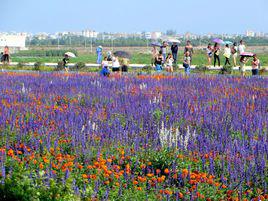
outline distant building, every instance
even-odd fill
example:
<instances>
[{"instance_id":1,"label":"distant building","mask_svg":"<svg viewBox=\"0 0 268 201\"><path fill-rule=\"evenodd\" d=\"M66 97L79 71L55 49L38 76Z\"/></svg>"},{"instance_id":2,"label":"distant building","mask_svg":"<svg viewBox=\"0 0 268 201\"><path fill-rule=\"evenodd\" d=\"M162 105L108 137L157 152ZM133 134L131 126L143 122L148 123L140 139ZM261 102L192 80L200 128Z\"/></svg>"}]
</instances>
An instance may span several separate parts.
<instances>
[{"instance_id":1,"label":"distant building","mask_svg":"<svg viewBox=\"0 0 268 201\"><path fill-rule=\"evenodd\" d=\"M11 52L13 52L19 50L25 50L26 48L25 44L26 40L26 34L0 34L0 49L2 49L6 46L8 46L9 47Z\"/></svg>"},{"instance_id":2,"label":"distant building","mask_svg":"<svg viewBox=\"0 0 268 201\"><path fill-rule=\"evenodd\" d=\"M250 30L247 30L246 32L246 36L249 37L255 37L255 32Z\"/></svg>"},{"instance_id":3,"label":"distant building","mask_svg":"<svg viewBox=\"0 0 268 201\"><path fill-rule=\"evenodd\" d=\"M153 37L152 36L151 32L145 32L144 34L144 38L148 40L149 40Z\"/></svg>"},{"instance_id":4,"label":"distant building","mask_svg":"<svg viewBox=\"0 0 268 201\"><path fill-rule=\"evenodd\" d=\"M156 40L161 38L162 37L162 33L160 32L152 32L151 35L151 39Z\"/></svg>"},{"instance_id":5,"label":"distant building","mask_svg":"<svg viewBox=\"0 0 268 201\"><path fill-rule=\"evenodd\" d=\"M91 30L83 30L82 32L82 36L90 38L97 38L99 33Z\"/></svg>"}]
</instances>

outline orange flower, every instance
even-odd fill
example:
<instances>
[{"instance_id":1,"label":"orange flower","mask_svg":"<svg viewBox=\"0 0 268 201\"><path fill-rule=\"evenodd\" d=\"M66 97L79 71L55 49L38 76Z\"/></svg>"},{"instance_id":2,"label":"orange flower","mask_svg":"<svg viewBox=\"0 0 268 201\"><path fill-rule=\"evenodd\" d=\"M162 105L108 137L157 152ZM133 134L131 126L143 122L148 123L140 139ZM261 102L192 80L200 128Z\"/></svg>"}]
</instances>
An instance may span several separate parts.
<instances>
[{"instance_id":1,"label":"orange flower","mask_svg":"<svg viewBox=\"0 0 268 201\"><path fill-rule=\"evenodd\" d=\"M8 156L12 156L10 157L14 156L14 152L11 148L8 152Z\"/></svg>"},{"instance_id":2,"label":"orange flower","mask_svg":"<svg viewBox=\"0 0 268 201\"><path fill-rule=\"evenodd\" d=\"M137 187L136 189L139 191L143 190L142 189L142 187Z\"/></svg>"},{"instance_id":3,"label":"orange flower","mask_svg":"<svg viewBox=\"0 0 268 201\"><path fill-rule=\"evenodd\" d=\"M155 175L151 173L148 173L147 176L151 178L152 177Z\"/></svg>"},{"instance_id":4,"label":"orange flower","mask_svg":"<svg viewBox=\"0 0 268 201\"><path fill-rule=\"evenodd\" d=\"M115 183L116 186L120 186L120 183L118 182Z\"/></svg>"},{"instance_id":5,"label":"orange flower","mask_svg":"<svg viewBox=\"0 0 268 201\"><path fill-rule=\"evenodd\" d=\"M156 169L156 174L160 174L161 172L161 170L160 169Z\"/></svg>"},{"instance_id":6,"label":"orange flower","mask_svg":"<svg viewBox=\"0 0 268 201\"><path fill-rule=\"evenodd\" d=\"M170 172L168 168L167 167L164 171L165 174L169 174L169 172Z\"/></svg>"},{"instance_id":7,"label":"orange flower","mask_svg":"<svg viewBox=\"0 0 268 201\"><path fill-rule=\"evenodd\" d=\"M179 191L178 196L181 200L183 197L184 197L182 193L180 192Z\"/></svg>"},{"instance_id":8,"label":"orange flower","mask_svg":"<svg viewBox=\"0 0 268 201\"><path fill-rule=\"evenodd\" d=\"M110 184L109 180L108 180L104 182L105 185L109 185Z\"/></svg>"},{"instance_id":9,"label":"orange flower","mask_svg":"<svg viewBox=\"0 0 268 201\"><path fill-rule=\"evenodd\" d=\"M85 179L89 178L88 177L86 174L82 174L82 178Z\"/></svg>"},{"instance_id":10,"label":"orange flower","mask_svg":"<svg viewBox=\"0 0 268 201\"><path fill-rule=\"evenodd\" d=\"M44 167L42 163L40 163L39 166L40 169L43 169Z\"/></svg>"},{"instance_id":11,"label":"orange flower","mask_svg":"<svg viewBox=\"0 0 268 201\"><path fill-rule=\"evenodd\" d=\"M223 184L222 187L223 189L227 188L227 186Z\"/></svg>"},{"instance_id":12,"label":"orange flower","mask_svg":"<svg viewBox=\"0 0 268 201\"><path fill-rule=\"evenodd\" d=\"M137 185L138 183L138 181L134 180L133 183L133 185Z\"/></svg>"}]
</instances>

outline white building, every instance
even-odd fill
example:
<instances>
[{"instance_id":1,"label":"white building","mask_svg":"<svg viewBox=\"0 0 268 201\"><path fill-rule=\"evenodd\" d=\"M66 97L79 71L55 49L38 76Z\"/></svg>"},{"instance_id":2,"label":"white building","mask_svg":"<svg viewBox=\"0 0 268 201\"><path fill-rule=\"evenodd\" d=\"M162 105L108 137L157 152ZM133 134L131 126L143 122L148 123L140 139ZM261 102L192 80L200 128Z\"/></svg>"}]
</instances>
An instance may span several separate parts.
<instances>
[{"instance_id":1,"label":"white building","mask_svg":"<svg viewBox=\"0 0 268 201\"><path fill-rule=\"evenodd\" d=\"M90 38L97 38L98 36L98 32L97 32L90 30L83 30L82 32L82 36Z\"/></svg>"},{"instance_id":2,"label":"white building","mask_svg":"<svg viewBox=\"0 0 268 201\"><path fill-rule=\"evenodd\" d=\"M24 50L26 49L25 45L26 39L26 34L0 34L0 49L2 49L6 46L8 46L10 48L11 52L17 50Z\"/></svg>"},{"instance_id":3,"label":"white building","mask_svg":"<svg viewBox=\"0 0 268 201\"><path fill-rule=\"evenodd\" d=\"M246 32L246 36L249 37L254 37L255 36L255 32L250 30L247 30Z\"/></svg>"},{"instance_id":4,"label":"white building","mask_svg":"<svg viewBox=\"0 0 268 201\"><path fill-rule=\"evenodd\" d=\"M161 38L162 37L162 33L160 32L152 32L151 35L151 39L156 40Z\"/></svg>"}]
</instances>

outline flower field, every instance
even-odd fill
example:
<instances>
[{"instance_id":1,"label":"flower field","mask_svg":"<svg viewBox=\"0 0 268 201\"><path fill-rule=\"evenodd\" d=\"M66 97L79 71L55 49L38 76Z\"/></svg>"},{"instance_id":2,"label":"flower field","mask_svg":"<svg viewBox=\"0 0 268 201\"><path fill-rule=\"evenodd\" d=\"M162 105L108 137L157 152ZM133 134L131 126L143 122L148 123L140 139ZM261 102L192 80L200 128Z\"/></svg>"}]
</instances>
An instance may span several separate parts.
<instances>
[{"instance_id":1,"label":"flower field","mask_svg":"<svg viewBox=\"0 0 268 201\"><path fill-rule=\"evenodd\" d=\"M0 92L1 96L0 107L0 200L208 200L268 200L268 77L249 78L199 75L187 77L181 76L133 76L104 78L93 74L71 74L67 75L54 73L32 74L1 73L0 78Z\"/></svg>"}]
</instances>

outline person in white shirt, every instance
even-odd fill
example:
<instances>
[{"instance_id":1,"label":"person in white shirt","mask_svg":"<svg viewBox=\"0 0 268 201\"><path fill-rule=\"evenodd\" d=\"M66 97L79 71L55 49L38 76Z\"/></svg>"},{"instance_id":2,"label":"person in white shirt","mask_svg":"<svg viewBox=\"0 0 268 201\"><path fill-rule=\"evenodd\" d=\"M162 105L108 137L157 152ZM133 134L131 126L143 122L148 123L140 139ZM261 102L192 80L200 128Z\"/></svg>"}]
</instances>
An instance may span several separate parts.
<instances>
[{"instance_id":1,"label":"person in white shirt","mask_svg":"<svg viewBox=\"0 0 268 201\"><path fill-rule=\"evenodd\" d=\"M226 67L227 64L231 65L230 61L229 61L231 54L231 49L227 43L224 49L225 64Z\"/></svg>"},{"instance_id":2,"label":"person in white shirt","mask_svg":"<svg viewBox=\"0 0 268 201\"><path fill-rule=\"evenodd\" d=\"M240 55L245 52L245 48L246 48L244 44L243 40L241 40L239 46L238 47L239 53Z\"/></svg>"},{"instance_id":3,"label":"person in white shirt","mask_svg":"<svg viewBox=\"0 0 268 201\"><path fill-rule=\"evenodd\" d=\"M120 66L119 59L116 57L112 57L112 72L119 72L120 70Z\"/></svg>"},{"instance_id":4,"label":"person in white shirt","mask_svg":"<svg viewBox=\"0 0 268 201\"><path fill-rule=\"evenodd\" d=\"M173 73L173 64L174 60L172 55L173 54L169 53L166 61L166 67L167 71Z\"/></svg>"}]
</instances>

